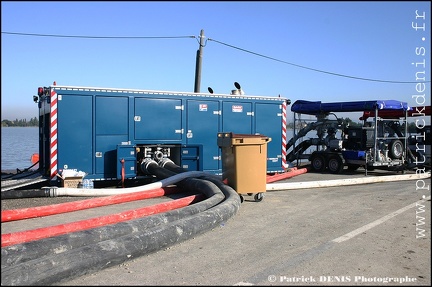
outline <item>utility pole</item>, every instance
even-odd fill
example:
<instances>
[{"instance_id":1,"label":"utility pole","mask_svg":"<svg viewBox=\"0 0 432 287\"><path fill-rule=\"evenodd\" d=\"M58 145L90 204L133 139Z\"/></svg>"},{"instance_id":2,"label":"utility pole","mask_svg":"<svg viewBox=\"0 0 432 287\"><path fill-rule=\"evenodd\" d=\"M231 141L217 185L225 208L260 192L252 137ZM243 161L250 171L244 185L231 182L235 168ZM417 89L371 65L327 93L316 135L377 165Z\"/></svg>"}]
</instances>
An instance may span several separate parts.
<instances>
[{"instance_id":1,"label":"utility pole","mask_svg":"<svg viewBox=\"0 0 432 287\"><path fill-rule=\"evenodd\" d=\"M200 34L199 49L198 51L197 49L196 62L195 80L195 84L194 91L195 93L199 93L200 91L201 71L202 60L203 46L204 30L201 30Z\"/></svg>"}]
</instances>

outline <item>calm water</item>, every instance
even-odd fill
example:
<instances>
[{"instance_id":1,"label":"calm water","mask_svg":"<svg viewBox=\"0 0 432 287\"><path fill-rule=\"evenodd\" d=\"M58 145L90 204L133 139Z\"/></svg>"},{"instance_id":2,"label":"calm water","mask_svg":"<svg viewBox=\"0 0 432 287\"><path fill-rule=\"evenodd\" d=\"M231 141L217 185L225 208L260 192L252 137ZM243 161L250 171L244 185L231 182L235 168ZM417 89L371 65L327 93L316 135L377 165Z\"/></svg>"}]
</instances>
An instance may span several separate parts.
<instances>
[{"instance_id":1,"label":"calm water","mask_svg":"<svg viewBox=\"0 0 432 287\"><path fill-rule=\"evenodd\" d=\"M38 127L1 127L1 170L16 170L17 168L21 170L32 166L31 158L32 154L39 152L39 144ZM38 168L36 166L32 168Z\"/></svg>"}]
</instances>

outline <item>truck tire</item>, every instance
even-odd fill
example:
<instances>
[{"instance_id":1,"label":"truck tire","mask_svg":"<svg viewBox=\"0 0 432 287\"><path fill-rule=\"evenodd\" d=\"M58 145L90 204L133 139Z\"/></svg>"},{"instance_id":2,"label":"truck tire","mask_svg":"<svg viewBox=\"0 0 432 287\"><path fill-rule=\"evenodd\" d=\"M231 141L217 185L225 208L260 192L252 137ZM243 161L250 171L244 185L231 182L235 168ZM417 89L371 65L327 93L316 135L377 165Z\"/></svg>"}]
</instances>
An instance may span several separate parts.
<instances>
[{"instance_id":1,"label":"truck tire","mask_svg":"<svg viewBox=\"0 0 432 287\"><path fill-rule=\"evenodd\" d=\"M391 158L394 159L399 159L402 157L404 149L402 141L398 140L393 140L390 145L390 148L389 153Z\"/></svg>"},{"instance_id":2,"label":"truck tire","mask_svg":"<svg viewBox=\"0 0 432 287\"><path fill-rule=\"evenodd\" d=\"M317 172L321 172L325 170L326 166L325 158L323 155L317 154L313 154L315 155L312 155L310 160L311 162L311 166L313 171Z\"/></svg>"},{"instance_id":3,"label":"truck tire","mask_svg":"<svg viewBox=\"0 0 432 287\"><path fill-rule=\"evenodd\" d=\"M344 165L343 161L341 157L337 155L332 155L328 160L327 166L330 173L338 174L339 173L343 171Z\"/></svg>"}]
</instances>

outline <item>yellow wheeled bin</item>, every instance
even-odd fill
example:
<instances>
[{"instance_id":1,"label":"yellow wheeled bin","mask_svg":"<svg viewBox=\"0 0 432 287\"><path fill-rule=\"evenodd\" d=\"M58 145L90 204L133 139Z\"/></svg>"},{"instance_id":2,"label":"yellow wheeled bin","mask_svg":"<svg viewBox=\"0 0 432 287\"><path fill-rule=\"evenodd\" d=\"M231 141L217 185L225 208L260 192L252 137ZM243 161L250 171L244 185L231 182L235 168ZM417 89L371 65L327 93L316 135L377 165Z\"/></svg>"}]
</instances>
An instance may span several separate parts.
<instances>
[{"instance_id":1,"label":"yellow wheeled bin","mask_svg":"<svg viewBox=\"0 0 432 287\"><path fill-rule=\"evenodd\" d=\"M242 134L235 134L230 131L225 133L218 133L217 143L222 152L222 166L223 180L238 193L243 201L243 195L254 195L255 201L261 201L266 191L267 165L267 143L271 141L271 138L262 135Z\"/></svg>"}]
</instances>

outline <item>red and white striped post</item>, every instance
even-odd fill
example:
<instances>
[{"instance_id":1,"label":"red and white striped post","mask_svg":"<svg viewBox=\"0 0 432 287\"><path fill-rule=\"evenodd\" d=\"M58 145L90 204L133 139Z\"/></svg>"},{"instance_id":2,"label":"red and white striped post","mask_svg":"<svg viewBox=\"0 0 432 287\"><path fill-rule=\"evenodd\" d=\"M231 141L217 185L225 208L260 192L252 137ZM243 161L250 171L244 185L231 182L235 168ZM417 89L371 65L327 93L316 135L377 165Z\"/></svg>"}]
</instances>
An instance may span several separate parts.
<instances>
[{"instance_id":1,"label":"red and white striped post","mask_svg":"<svg viewBox=\"0 0 432 287\"><path fill-rule=\"evenodd\" d=\"M54 89L51 91L50 100L50 105L51 109L50 114L50 171L51 179L52 179L56 176L57 172L57 94Z\"/></svg>"},{"instance_id":2,"label":"red and white striped post","mask_svg":"<svg viewBox=\"0 0 432 287\"><path fill-rule=\"evenodd\" d=\"M285 169L289 168L288 167L286 159L287 153L286 147L287 143L287 112L286 114L287 104L285 100L282 105L282 167Z\"/></svg>"}]
</instances>

